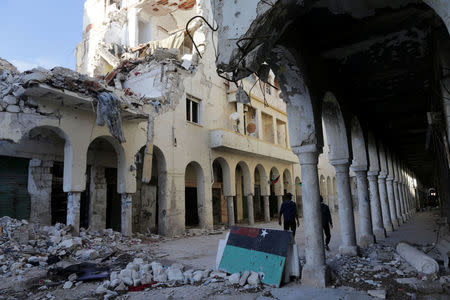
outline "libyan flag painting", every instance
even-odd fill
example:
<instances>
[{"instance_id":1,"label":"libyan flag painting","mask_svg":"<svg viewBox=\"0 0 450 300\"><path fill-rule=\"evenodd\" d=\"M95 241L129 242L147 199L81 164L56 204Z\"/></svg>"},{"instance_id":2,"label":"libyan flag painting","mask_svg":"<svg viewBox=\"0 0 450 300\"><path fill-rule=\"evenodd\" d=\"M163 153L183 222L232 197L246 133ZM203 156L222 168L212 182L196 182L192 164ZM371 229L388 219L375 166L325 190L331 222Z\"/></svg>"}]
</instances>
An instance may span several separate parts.
<instances>
[{"instance_id":1,"label":"libyan flag painting","mask_svg":"<svg viewBox=\"0 0 450 300\"><path fill-rule=\"evenodd\" d=\"M233 274L239 272L252 271L262 274L261 280L264 284L279 287L283 273L289 248L293 241L292 233L288 231L232 226L219 267L220 270Z\"/></svg>"}]
</instances>

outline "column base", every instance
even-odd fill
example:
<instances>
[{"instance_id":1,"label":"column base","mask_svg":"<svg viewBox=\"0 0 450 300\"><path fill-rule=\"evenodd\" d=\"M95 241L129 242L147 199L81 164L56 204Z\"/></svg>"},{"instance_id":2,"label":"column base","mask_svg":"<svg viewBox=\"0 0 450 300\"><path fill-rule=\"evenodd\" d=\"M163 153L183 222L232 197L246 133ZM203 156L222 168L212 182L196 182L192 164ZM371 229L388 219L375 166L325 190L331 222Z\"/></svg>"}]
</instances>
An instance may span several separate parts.
<instances>
[{"instance_id":1,"label":"column base","mask_svg":"<svg viewBox=\"0 0 450 300\"><path fill-rule=\"evenodd\" d=\"M400 217L397 219L399 226L403 224L404 223L402 218Z\"/></svg>"},{"instance_id":2,"label":"column base","mask_svg":"<svg viewBox=\"0 0 450 300\"><path fill-rule=\"evenodd\" d=\"M375 239L373 235L361 235L359 239L359 246L362 247L366 247L373 244L375 241Z\"/></svg>"},{"instance_id":3,"label":"column base","mask_svg":"<svg viewBox=\"0 0 450 300\"><path fill-rule=\"evenodd\" d=\"M385 229L381 228L376 228L378 229L373 229L373 232L377 240L378 239L382 239L386 238L386 233Z\"/></svg>"},{"instance_id":4,"label":"column base","mask_svg":"<svg viewBox=\"0 0 450 300\"><path fill-rule=\"evenodd\" d=\"M384 228L386 232L391 232L395 229L393 229L393 225L390 223L386 224L384 224Z\"/></svg>"},{"instance_id":5,"label":"column base","mask_svg":"<svg viewBox=\"0 0 450 300\"><path fill-rule=\"evenodd\" d=\"M403 223L407 223L406 222L408 219L406 215L404 214L402 214L402 217Z\"/></svg>"},{"instance_id":6,"label":"column base","mask_svg":"<svg viewBox=\"0 0 450 300\"><path fill-rule=\"evenodd\" d=\"M341 255L348 256L357 256L358 254L358 247L356 246L340 246L339 248L339 252Z\"/></svg>"},{"instance_id":7,"label":"column base","mask_svg":"<svg viewBox=\"0 0 450 300\"><path fill-rule=\"evenodd\" d=\"M314 266L304 265L302 270L301 281L302 286L312 287L319 288L324 288L330 281L330 273L328 268L326 265L318 266Z\"/></svg>"},{"instance_id":8,"label":"column base","mask_svg":"<svg viewBox=\"0 0 450 300\"><path fill-rule=\"evenodd\" d=\"M394 230L398 230L399 227L398 220L394 219L392 223L393 227Z\"/></svg>"}]
</instances>

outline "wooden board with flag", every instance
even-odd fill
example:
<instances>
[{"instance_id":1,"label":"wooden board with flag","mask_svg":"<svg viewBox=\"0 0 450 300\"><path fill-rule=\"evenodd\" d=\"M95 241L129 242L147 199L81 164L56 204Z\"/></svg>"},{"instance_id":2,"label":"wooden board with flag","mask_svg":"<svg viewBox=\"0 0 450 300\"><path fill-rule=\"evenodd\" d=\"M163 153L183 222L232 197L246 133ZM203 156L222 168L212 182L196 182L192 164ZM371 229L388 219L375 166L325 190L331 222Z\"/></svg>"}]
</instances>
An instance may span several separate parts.
<instances>
[{"instance_id":1,"label":"wooden board with flag","mask_svg":"<svg viewBox=\"0 0 450 300\"><path fill-rule=\"evenodd\" d=\"M234 273L248 271L262 272L264 274L261 279L262 282L269 285L279 287L281 281L286 260L288 254L288 250L292 242L292 233L288 231L232 226L219 267L220 270L230 273Z\"/></svg>"}]
</instances>

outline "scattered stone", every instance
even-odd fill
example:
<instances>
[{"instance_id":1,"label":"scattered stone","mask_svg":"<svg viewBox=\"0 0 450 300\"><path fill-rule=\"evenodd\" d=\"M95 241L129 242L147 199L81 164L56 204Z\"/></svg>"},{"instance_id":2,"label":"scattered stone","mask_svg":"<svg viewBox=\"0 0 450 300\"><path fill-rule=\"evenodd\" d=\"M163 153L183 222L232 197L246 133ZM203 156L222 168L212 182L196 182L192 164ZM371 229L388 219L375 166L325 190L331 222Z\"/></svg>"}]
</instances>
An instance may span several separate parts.
<instances>
[{"instance_id":1,"label":"scattered stone","mask_svg":"<svg viewBox=\"0 0 450 300\"><path fill-rule=\"evenodd\" d=\"M244 286L246 284L247 280L248 276L249 278L250 273L249 271L245 271L241 277L239 283L240 286Z\"/></svg>"},{"instance_id":2,"label":"scattered stone","mask_svg":"<svg viewBox=\"0 0 450 300\"><path fill-rule=\"evenodd\" d=\"M72 288L73 284L73 283L72 281L68 281L64 283L66 284L63 285L63 289L68 289Z\"/></svg>"},{"instance_id":3,"label":"scattered stone","mask_svg":"<svg viewBox=\"0 0 450 300\"><path fill-rule=\"evenodd\" d=\"M250 275L247 280L250 285L255 286L259 285L260 281L259 274L255 272L252 271Z\"/></svg>"},{"instance_id":4,"label":"scattered stone","mask_svg":"<svg viewBox=\"0 0 450 300\"><path fill-rule=\"evenodd\" d=\"M387 294L386 291L387 290L383 290L379 289L380 290L368 290L367 292L370 296L380 298L382 299L386 299Z\"/></svg>"},{"instance_id":5,"label":"scattered stone","mask_svg":"<svg viewBox=\"0 0 450 300\"><path fill-rule=\"evenodd\" d=\"M240 280L240 273L235 273L231 275L230 275L228 279L231 284L238 284Z\"/></svg>"}]
</instances>

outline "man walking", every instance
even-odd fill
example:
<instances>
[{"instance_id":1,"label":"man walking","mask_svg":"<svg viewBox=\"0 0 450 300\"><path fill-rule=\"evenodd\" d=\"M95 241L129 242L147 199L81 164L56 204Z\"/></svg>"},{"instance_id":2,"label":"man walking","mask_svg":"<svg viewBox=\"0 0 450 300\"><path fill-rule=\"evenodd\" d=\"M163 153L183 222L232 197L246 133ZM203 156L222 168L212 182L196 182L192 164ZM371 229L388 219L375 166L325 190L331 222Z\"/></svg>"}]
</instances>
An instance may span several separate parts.
<instances>
[{"instance_id":1,"label":"man walking","mask_svg":"<svg viewBox=\"0 0 450 300\"><path fill-rule=\"evenodd\" d=\"M293 236L295 237L296 227L296 220L297 222L297 226L299 226L299 222L296 203L292 201L292 194L290 193L286 193L284 197L283 202L280 209L279 216L279 224L281 227L281 217L283 214L284 220L284 230L289 230L289 229L293 232Z\"/></svg>"},{"instance_id":2,"label":"man walking","mask_svg":"<svg viewBox=\"0 0 450 300\"><path fill-rule=\"evenodd\" d=\"M326 237L325 242L325 249L329 251L329 245L328 247L331 237L330 227L332 229L333 227L331 215L328 205L327 205L323 202L323 198L324 197L320 196L320 201L322 216L322 222L323 230L325 234Z\"/></svg>"}]
</instances>

